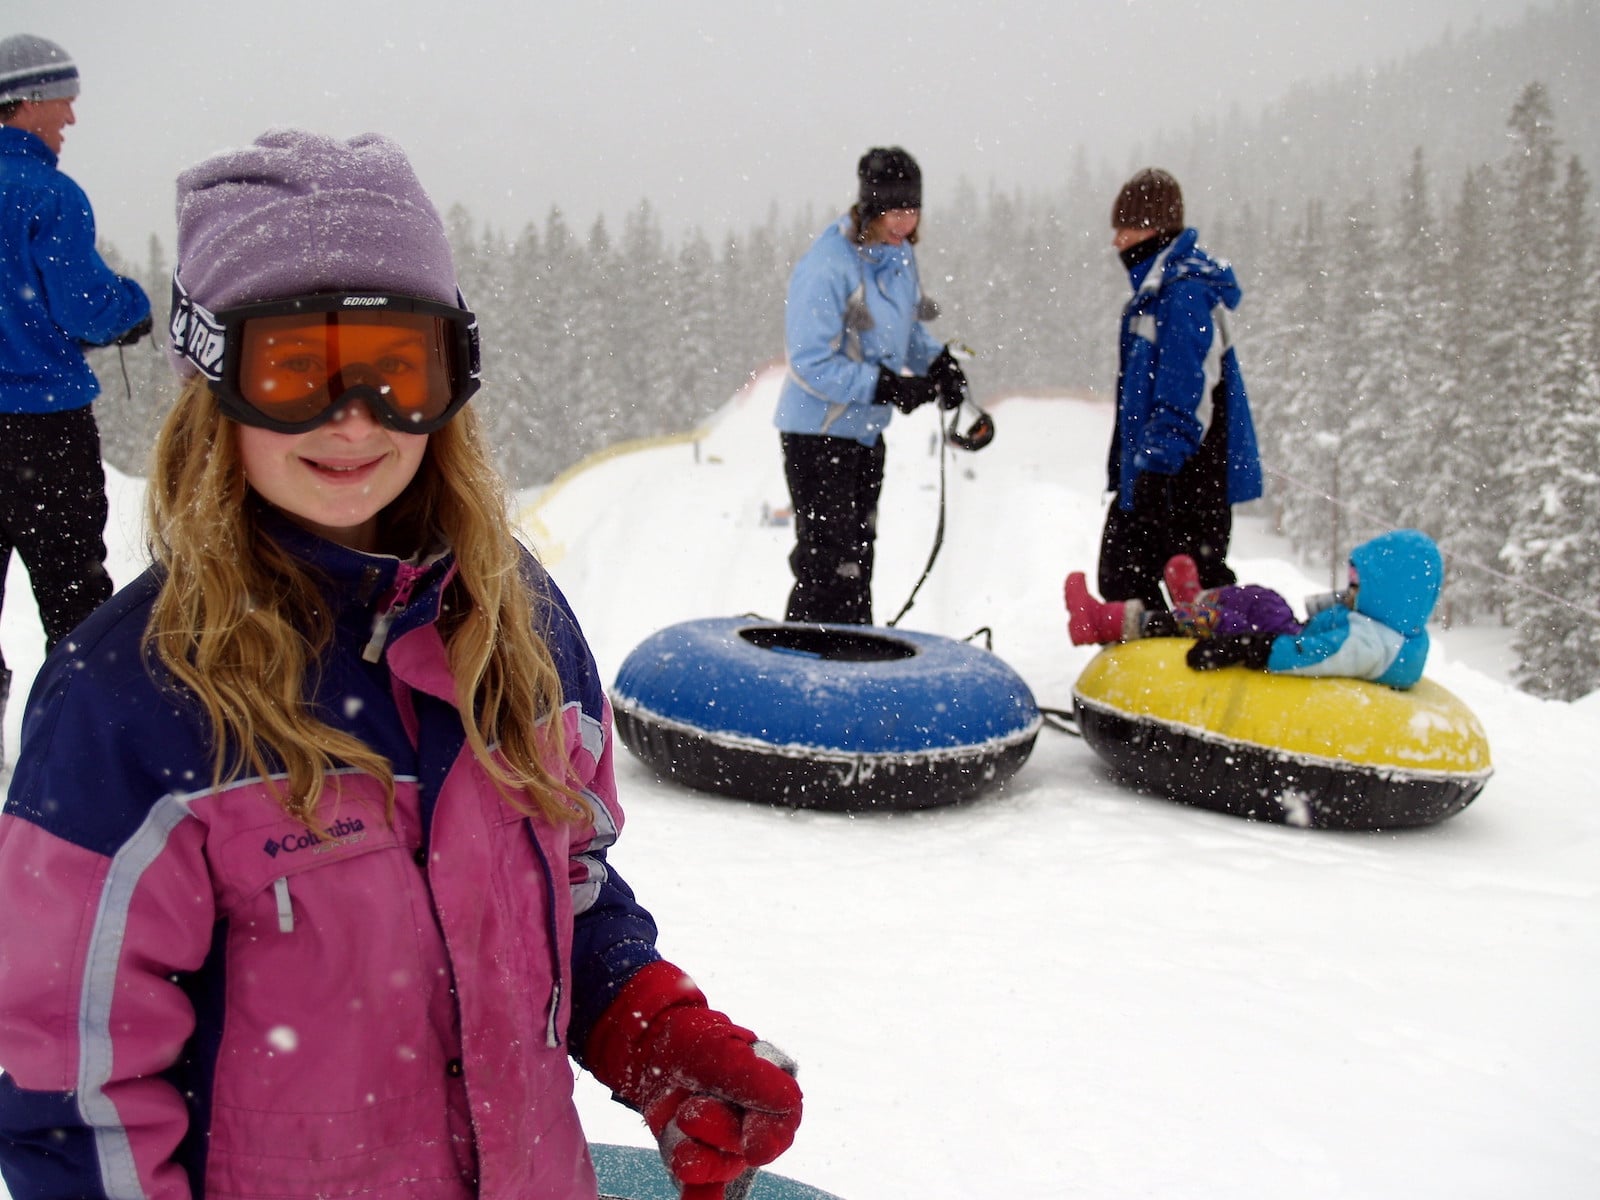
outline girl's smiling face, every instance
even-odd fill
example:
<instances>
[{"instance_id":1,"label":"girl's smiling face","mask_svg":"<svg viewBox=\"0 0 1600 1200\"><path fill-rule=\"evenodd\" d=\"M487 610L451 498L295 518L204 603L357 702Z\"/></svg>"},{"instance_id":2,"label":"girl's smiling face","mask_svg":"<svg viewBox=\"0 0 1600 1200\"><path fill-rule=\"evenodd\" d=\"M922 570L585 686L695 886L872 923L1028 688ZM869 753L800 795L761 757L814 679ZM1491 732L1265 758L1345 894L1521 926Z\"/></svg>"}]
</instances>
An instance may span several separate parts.
<instances>
[{"instance_id":1,"label":"girl's smiling face","mask_svg":"<svg viewBox=\"0 0 1600 1200\"><path fill-rule=\"evenodd\" d=\"M428 435L398 433L376 422L365 403L354 399L325 425L305 433L287 434L246 425L235 425L239 450L247 481L256 492L303 528L338 544L363 552L377 551L378 516L412 482L427 449Z\"/></svg>"}]
</instances>

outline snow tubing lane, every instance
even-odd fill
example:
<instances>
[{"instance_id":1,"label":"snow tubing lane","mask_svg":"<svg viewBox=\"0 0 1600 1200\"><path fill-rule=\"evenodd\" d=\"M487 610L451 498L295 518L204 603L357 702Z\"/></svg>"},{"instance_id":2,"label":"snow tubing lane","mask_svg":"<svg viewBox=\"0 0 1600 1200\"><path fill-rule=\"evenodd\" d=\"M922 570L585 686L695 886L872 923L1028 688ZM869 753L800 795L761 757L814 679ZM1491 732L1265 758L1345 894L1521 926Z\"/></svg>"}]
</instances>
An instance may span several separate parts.
<instances>
[{"instance_id":1,"label":"snow tubing lane","mask_svg":"<svg viewBox=\"0 0 1600 1200\"><path fill-rule=\"evenodd\" d=\"M782 623L750 618L711 618L672 625L650 636L630 653L619 671L611 696L617 730L628 749L665 775L686 786L775 805L846 812L912 810L960 802L1006 780L1027 760L1043 719L1025 682L1004 661L979 647L939 636L879 627Z\"/></svg>"},{"instance_id":2,"label":"snow tubing lane","mask_svg":"<svg viewBox=\"0 0 1600 1200\"><path fill-rule=\"evenodd\" d=\"M1453 694L1426 678L1407 692L1361 680L1274 675L1239 666L1211 672L1193 671L1184 661L1191 639L1154 638L1108 647L1090 661L1073 688L1079 728L1092 748L1133 785L1182 802L1248 818L1316 828L1371 830L1427 825L1455 814L1476 798L1492 772L1488 743L1477 717Z\"/></svg>"}]
</instances>

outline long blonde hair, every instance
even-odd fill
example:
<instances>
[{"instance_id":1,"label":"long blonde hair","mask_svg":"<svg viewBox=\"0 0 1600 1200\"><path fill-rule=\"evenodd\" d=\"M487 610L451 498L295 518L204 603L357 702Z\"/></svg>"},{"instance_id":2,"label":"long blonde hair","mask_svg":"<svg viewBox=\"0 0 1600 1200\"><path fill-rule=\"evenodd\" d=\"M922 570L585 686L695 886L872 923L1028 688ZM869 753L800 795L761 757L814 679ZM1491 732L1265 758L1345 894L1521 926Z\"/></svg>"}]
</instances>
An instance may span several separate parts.
<instances>
[{"instance_id":1,"label":"long blonde hair","mask_svg":"<svg viewBox=\"0 0 1600 1200\"><path fill-rule=\"evenodd\" d=\"M163 581L146 630L145 651L201 706L213 736L213 786L250 772L270 780L273 760L288 777L280 796L286 813L311 825L330 770L353 767L382 781L392 816L395 778L391 762L364 742L319 720L305 701L308 678L333 637L333 620L312 571L262 532L248 496L233 423L224 418L204 379L190 382L164 422L154 450L146 504L147 537ZM562 685L546 641L550 608L541 604L538 629L521 553L512 532L503 486L487 455L471 408L431 435L418 475L381 517L397 545L450 547L457 563L440 622L457 691L454 700L473 754L516 809L560 821L580 820L588 806L567 778Z\"/></svg>"}]
</instances>

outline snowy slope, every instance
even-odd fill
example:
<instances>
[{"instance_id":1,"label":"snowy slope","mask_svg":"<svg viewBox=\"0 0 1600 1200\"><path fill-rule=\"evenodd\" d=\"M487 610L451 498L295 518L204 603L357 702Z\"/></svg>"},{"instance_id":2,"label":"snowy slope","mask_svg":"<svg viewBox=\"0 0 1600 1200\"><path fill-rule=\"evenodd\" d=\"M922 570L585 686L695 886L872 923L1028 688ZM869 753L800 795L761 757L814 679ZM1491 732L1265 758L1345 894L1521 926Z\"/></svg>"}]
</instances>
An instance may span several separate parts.
<instances>
[{"instance_id":1,"label":"snowy slope","mask_svg":"<svg viewBox=\"0 0 1600 1200\"><path fill-rule=\"evenodd\" d=\"M798 1143L776 1168L853 1200L1092 1197L1347 1198L1592 1197L1600 1174L1600 817L1587 779L1600 731L1600 695L1571 706L1536 701L1504 685L1494 639L1480 631L1439 637L1428 672L1475 709L1488 730L1498 772L1475 804L1442 825L1409 833L1353 835L1261 825L1137 796L1111 783L1084 744L1048 730L1009 788L963 808L879 818L790 812L682 791L621 750L617 770L630 821L613 860L659 918L664 952L691 971L715 1003L799 1057L808 1110ZM782 612L791 530L762 523L763 508L787 504L770 415L776 380L767 375L731 401L701 439L608 456L526 499L522 521L580 614L608 679L635 643L664 624L700 616ZM1067 643L1058 590L1066 569L1094 564L1109 409L1087 399L1010 397L993 408L1000 434L990 449L953 460L945 549L905 626L962 637L983 625L1045 705L1067 706L1073 679L1092 653ZM893 616L923 566L934 533L939 459L929 453L934 418L926 412L894 422L880 538L878 619ZM1297 598L1327 585L1323 570L1293 565L1284 546L1246 518L1236 540L1236 568ZM20 567L14 565L2 631L21 692L38 661L38 631ZM579 1098L593 1139L647 1143L641 1123L584 1077ZM126 582L136 564L138 484L116 480L113 573ZM16 704L5 723L13 747L20 717Z\"/></svg>"}]
</instances>

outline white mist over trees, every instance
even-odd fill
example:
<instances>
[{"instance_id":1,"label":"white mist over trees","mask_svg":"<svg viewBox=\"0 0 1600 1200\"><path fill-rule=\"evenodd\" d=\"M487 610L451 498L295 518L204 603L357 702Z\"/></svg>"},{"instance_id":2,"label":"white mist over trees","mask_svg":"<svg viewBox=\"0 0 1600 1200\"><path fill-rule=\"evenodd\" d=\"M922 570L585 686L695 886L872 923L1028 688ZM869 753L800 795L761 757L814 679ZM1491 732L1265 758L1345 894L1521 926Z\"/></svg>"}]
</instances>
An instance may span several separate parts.
<instances>
[{"instance_id":1,"label":"white mist over trees","mask_svg":"<svg viewBox=\"0 0 1600 1200\"><path fill-rule=\"evenodd\" d=\"M1549 88L1535 80L1478 137L1502 152L1440 178L1432 145L1416 143L1388 178L1351 175L1342 187L1296 187L1269 149L1233 182L1263 180L1250 201L1228 202L1215 184L1192 185L1181 160L1151 159L1177 168L1204 245L1233 259L1246 293L1235 331L1270 473L1266 507L1307 558L1338 572L1350 547L1386 527L1419 526L1440 541L1450 571L1439 620L1512 623L1525 690L1570 700L1600 687L1600 267L1591 177L1578 155L1564 153ZM834 213L769 211L762 223L716 240L696 229L672 245L646 201L613 233L601 219L578 233L558 209L514 232L485 228L461 205L446 214L464 291L483 328L485 389L473 403L514 486L536 486L590 453L628 439L690 430L783 349L783 303L790 266ZM1108 205L1127 170L1089 166L1081 152L1061 193L1024 195L961 185L952 202L929 204L918 252L925 290L942 308L933 330L978 352L969 373L981 394L1088 387L1109 395L1115 384L1115 317L1127 295L1126 277L1109 246ZM125 351L94 354L107 397L97 407L108 461L141 475L158 419L176 391L158 337ZM107 255L144 284L164 313L171 263L153 238L141 264ZM1549 36L1571 36L1565 24L1546 18Z\"/></svg>"}]
</instances>

